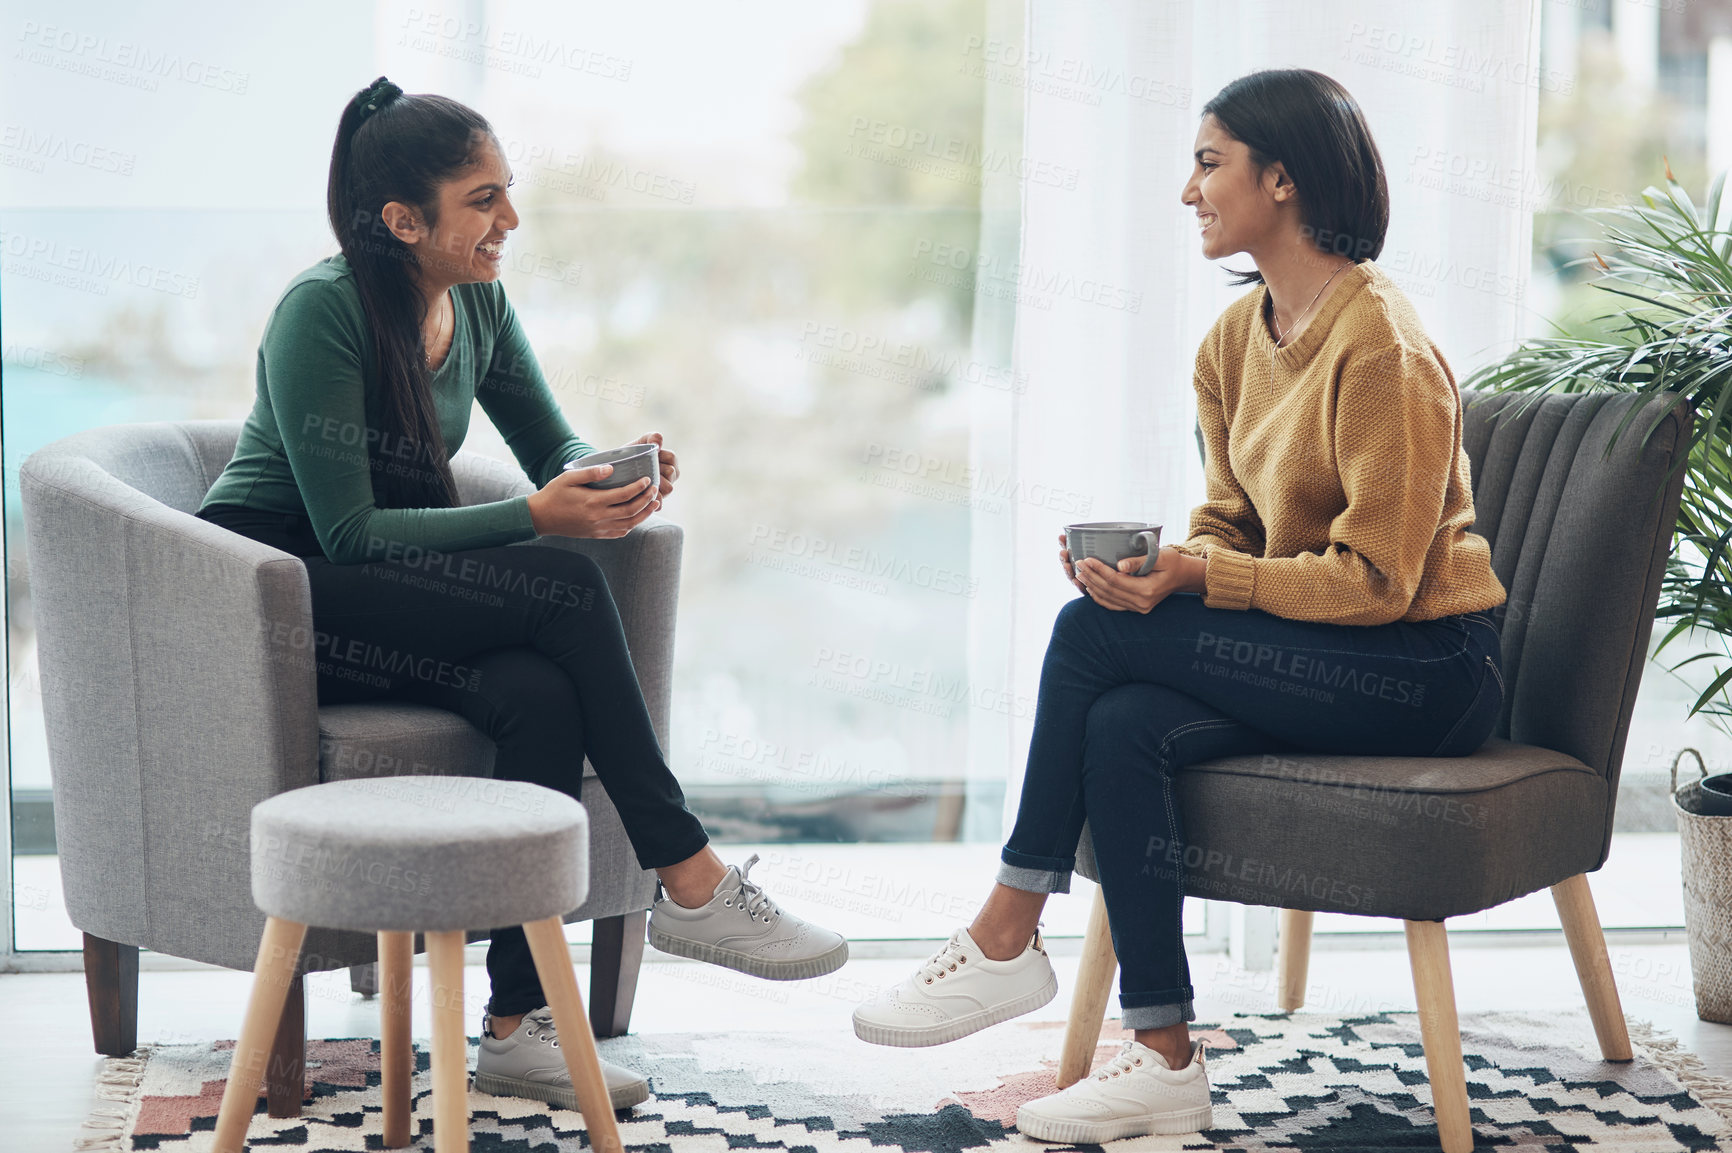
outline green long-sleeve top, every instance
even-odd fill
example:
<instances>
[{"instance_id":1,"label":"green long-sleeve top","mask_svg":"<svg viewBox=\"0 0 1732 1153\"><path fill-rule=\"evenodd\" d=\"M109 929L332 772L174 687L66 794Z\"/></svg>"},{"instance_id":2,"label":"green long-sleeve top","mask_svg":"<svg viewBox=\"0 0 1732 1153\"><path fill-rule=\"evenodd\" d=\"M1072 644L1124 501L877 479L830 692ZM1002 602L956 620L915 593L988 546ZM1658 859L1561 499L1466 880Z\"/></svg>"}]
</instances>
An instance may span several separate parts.
<instances>
[{"instance_id":1,"label":"green long-sleeve top","mask_svg":"<svg viewBox=\"0 0 1732 1153\"><path fill-rule=\"evenodd\" d=\"M373 366L372 342L352 270L340 253L297 274L278 299L261 341L256 363L256 396L232 456L198 510L222 504L306 516L327 558L348 565L402 553L395 546L416 546L445 552L505 544L535 537L526 495L495 502L451 508L378 508L373 495L369 446L376 433L381 387ZM451 348L430 382L447 456L456 454L466 435L474 402L478 400L537 489L559 474L564 462L596 450L571 432L500 284L474 281L452 287L455 326ZM410 450L380 445L386 467L395 452L412 465Z\"/></svg>"}]
</instances>

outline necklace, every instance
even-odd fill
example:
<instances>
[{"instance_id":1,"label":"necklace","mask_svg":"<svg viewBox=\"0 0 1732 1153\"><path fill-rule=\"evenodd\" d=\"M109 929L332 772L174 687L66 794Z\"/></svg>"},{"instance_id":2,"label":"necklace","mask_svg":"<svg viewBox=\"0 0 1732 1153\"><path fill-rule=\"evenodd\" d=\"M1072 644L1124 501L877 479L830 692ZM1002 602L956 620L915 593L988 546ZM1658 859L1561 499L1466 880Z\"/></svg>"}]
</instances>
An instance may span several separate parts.
<instances>
[{"instance_id":1,"label":"necklace","mask_svg":"<svg viewBox=\"0 0 1732 1153\"><path fill-rule=\"evenodd\" d=\"M448 299L448 295L441 300L440 322L438 330L431 345L436 346L444 333L445 323L445 311L444 306ZM433 361L433 355L430 345L425 354L425 363L430 369Z\"/></svg>"},{"instance_id":2,"label":"necklace","mask_svg":"<svg viewBox=\"0 0 1732 1153\"><path fill-rule=\"evenodd\" d=\"M1270 319L1276 331L1276 339L1270 353L1272 368L1275 363L1275 354L1282 346L1282 341L1286 339L1288 333L1282 331L1273 306L1272 295L1268 295ZM1335 277L1348 267L1354 267L1352 261L1341 266L1325 281L1311 301L1294 322L1293 328L1296 329Z\"/></svg>"}]
</instances>

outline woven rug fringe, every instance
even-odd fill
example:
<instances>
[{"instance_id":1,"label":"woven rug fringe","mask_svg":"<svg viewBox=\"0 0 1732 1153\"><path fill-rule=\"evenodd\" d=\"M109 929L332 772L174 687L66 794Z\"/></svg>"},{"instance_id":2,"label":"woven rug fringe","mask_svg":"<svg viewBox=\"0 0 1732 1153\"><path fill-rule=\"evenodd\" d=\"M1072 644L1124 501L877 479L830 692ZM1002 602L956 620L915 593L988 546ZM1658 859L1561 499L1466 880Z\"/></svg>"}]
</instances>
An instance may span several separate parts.
<instances>
[{"instance_id":1,"label":"woven rug fringe","mask_svg":"<svg viewBox=\"0 0 1732 1153\"><path fill-rule=\"evenodd\" d=\"M107 1057L97 1073L95 1092L98 1099L119 1103L114 1105L97 1105L80 1127L80 1135L73 1141L73 1148L84 1153L123 1153L123 1142L136 1109L149 1058L153 1046L139 1046L137 1057Z\"/></svg>"},{"instance_id":2,"label":"woven rug fringe","mask_svg":"<svg viewBox=\"0 0 1732 1153\"><path fill-rule=\"evenodd\" d=\"M1679 1081L1693 1096L1717 1115L1728 1130L1732 1134L1732 1080L1707 1073L1698 1055L1682 1048L1678 1040L1645 1020L1626 1018L1632 1041L1644 1048L1649 1059Z\"/></svg>"}]
</instances>

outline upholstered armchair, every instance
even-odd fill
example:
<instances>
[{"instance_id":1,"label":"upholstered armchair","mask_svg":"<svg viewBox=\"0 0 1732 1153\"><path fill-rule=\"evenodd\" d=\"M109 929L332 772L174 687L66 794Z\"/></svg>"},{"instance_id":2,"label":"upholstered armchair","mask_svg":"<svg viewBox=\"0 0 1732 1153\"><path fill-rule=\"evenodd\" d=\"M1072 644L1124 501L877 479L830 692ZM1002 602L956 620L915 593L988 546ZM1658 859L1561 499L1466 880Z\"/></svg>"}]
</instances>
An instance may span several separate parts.
<instances>
[{"instance_id":1,"label":"upholstered armchair","mask_svg":"<svg viewBox=\"0 0 1732 1153\"><path fill-rule=\"evenodd\" d=\"M1175 776L1185 857L1203 864L1184 873L1187 894L1279 908L1278 1007L1291 1012L1303 1006L1314 912L1398 918L1404 925L1440 1139L1445 1153L1466 1153L1474 1144L1445 928L1446 919L1488 909L1543 888L1552 892L1604 1059L1630 1060L1631 1046L1587 877L1609 856L1620 769L1684 483L1693 410L1675 393L1639 402L1634 394L1485 394L1464 391L1464 448L1471 461L1477 532L1491 542L1493 568L1509 595L1499 614L1506 701L1494 734L1470 757L1446 758L1304 754L1234 756L1187 766ZM1097 890L1059 1070L1061 1087L1085 1076L1102 1024L1116 963L1107 913ZM1098 881L1098 864L1085 826L1077 871ZM1606 456L1610 436L1628 416L1628 423Z\"/></svg>"},{"instance_id":2,"label":"upholstered armchair","mask_svg":"<svg viewBox=\"0 0 1732 1153\"><path fill-rule=\"evenodd\" d=\"M306 568L298 558L192 515L235 449L240 421L200 420L99 427L46 445L23 462L21 482L60 863L69 917L82 932L96 1050L126 1054L135 1048L139 947L236 969L251 970L266 917L252 904L247 830L253 805L284 790L350 776L412 773L489 776L494 743L456 713L412 703L317 704L314 665L267 637L265 623L312 631ZM566 921L594 920L590 1004L596 1034L614 1036L627 1029L655 879L638 866L616 812L586 762L582 796L590 828L589 897ZM598 560L619 606L634 665L660 741L666 746L682 530L654 517L620 540L544 537L512 547L570 547ZM271 1067L269 1098L275 1116L298 1112L304 1035L304 979L293 987ZM451 461L465 505L534 491L520 468L461 451ZM313 928L303 950L302 973L370 964L377 955L374 935Z\"/></svg>"}]
</instances>

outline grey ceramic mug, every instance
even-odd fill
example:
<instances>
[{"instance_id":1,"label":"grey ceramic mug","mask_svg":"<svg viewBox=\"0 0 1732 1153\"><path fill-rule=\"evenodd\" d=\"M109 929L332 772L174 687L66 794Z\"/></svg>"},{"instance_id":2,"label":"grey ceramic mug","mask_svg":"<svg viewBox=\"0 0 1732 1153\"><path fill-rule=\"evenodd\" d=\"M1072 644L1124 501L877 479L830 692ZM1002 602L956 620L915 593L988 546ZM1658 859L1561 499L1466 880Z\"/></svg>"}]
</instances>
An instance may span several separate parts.
<instances>
[{"instance_id":1,"label":"grey ceramic mug","mask_svg":"<svg viewBox=\"0 0 1732 1153\"><path fill-rule=\"evenodd\" d=\"M1123 522L1088 522L1069 525L1065 528L1067 547L1073 564L1085 557L1094 557L1115 568L1125 557L1146 556L1144 563L1134 575L1147 575L1153 567L1158 553L1162 525L1127 521Z\"/></svg>"},{"instance_id":2,"label":"grey ceramic mug","mask_svg":"<svg viewBox=\"0 0 1732 1153\"><path fill-rule=\"evenodd\" d=\"M587 468L604 464L613 464L613 470L607 477L588 483L586 487L605 489L623 487L645 477L659 481L659 446L653 443L635 444L588 454L564 464L564 471Z\"/></svg>"}]
</instances>

